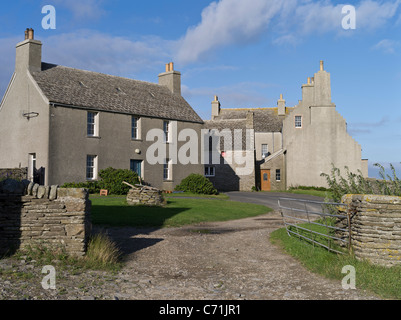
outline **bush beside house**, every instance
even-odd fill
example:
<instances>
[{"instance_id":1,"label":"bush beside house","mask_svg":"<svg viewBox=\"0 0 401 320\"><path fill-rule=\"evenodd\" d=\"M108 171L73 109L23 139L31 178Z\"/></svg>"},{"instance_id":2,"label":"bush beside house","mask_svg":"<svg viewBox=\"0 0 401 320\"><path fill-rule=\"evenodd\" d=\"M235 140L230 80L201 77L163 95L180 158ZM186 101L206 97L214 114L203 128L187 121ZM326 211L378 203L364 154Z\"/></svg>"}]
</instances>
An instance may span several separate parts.
<instances>
[{"instance_id":1,"label":"bush beside house","mask_svg":"<svg viewBox=\"0 0 401 320\"><path fill-rule=\"evenodd\" d=\"M99 193L102 188L108 190L109 194L120 195L125 195L129 193L130 187L124 184L123 185L123 181L127 182L133 185L139 184L139 179L137 173L127 169L120 169L108 168L99 172L100 181L91 181L80 183L67 183L62 186L64 188L84 188L88 189L91 194Z\"/></svg>"},{"instance_id":2,"label":"bush beside house","mask_svg":"<svg viewBox=\"0 0 401 320\"><path fill-rule=\"evenodd\" d=\"M190 174L190 175L181 181L181 183L174 189L177 191L189 192L199 194L215 195L219 193L218 192L214 187L210 180L203 176L204 175L196 174Z\"/></svg>"}]
</instances>

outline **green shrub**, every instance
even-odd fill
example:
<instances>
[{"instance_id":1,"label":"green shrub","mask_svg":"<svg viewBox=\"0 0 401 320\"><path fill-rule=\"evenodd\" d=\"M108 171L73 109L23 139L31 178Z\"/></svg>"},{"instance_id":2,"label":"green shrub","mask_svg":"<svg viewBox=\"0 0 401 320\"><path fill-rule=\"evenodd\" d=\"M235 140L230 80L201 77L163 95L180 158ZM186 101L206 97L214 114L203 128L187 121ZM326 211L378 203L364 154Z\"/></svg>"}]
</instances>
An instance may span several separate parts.
<instances>
[{"instance_id":1,"label":"green shrub","mask_svg":"<svg viewBox=\"0 0 401 320\"><path fill-rule=\"evenodd\" d=\"M373 165L380 168L380 175L383 180L377 180L365 178L359 169L358 174L350 172L348 167L345 167L345 174L341 173L340 169L333 166L330 174L322 173L321 176L325 177L329 186L335 202L340 202L343 195L348 194L375 194L388 195L401 196L401 181L397 176L394 166L390 164L393 177L385 173L384 167L377 163Z\"/></svg>"},{"instance_id":2,"label":"green shrub","mask_svg":"<svg viewBox=\"0 0 401 320\"><path fill-rule=\"evenodd\" d=\"M88 181L90 182L74 183L66 183L62 186L60 187L65 188L83 188L88 189L90 194L95 194L100 192L101 188L99 181Z\"/></svg>"},{"instance_id":3,"label":"green shrub","mask_svg":"<svg viewBox=\"0 0 401 320\"><path fill-rule=\"evenodd\" d=\"M99 172L100 181L91 181L79 183L65 183L61 188L84 188L88 189L90 194L95 194L99 193L101 189L105 189L109 191L109 194L120 195L125 195L129 192L130 187L122 183L124 181L133 185L140 183L137 173L127 169L120 169L108 168Z\"/></svg>"},{"instance_id":4,"label":"green shrub","mask_svg":"<svg viewBox=\"0 0 401 320\"><path fill-rule=\"evenodd\" d=\"M99 182L101 189L107 189L110 194L121 195L125 195L129 192L130 187L122 183L124 181L132 185L139 184L139 179L137 173L127 169L120 169L108 168L99 172L99 176L101 179Z\"/></svg>"},{"instance_id":5,"label":"green shrub","mask_svg":"<svg viewBox=\"0 0 401 320\"><path fill-rule=\"evenodd\" d=\"M204 175L196 174L190 174L189 176L182 180L180 185L176 186L175 190L178 191L190 192L198 194L202 194L213 195L218 194L218 191L214 187L210 180L203 176Z\"/></svg>"}]
</instances>

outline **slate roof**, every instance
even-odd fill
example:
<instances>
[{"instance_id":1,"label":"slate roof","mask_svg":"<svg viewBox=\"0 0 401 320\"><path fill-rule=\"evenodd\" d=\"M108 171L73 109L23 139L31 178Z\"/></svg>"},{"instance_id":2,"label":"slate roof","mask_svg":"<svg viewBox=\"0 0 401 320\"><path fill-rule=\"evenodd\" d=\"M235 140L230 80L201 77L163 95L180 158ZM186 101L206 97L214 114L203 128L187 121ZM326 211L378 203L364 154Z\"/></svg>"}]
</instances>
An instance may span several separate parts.
<instances>
[{"instance_id":1,"label":"slate roof","mask_svg":"<svg viewBox=\"0 0 401 320\"><path fill-rule=\"evenodd\" d=\"M246 119L238 119L232 120L222 120L216 121L212 120L204 121L205 129L210 129L208 130L216 129L220 132L225 129L230 130L232 135L232 141L231 139L233 150L247 150L247 144L246 146L247 138L247 134L249 134L247 131L247 124ZM235 139L234 134L235 134L234 129L242 129L241 136L241 141L237 140L240 138ZM225 150L224 141L223 137L220 140L220 150Z\"/></svg>"},{"instance_id":2,"label":"slate roof","mask_svg":"<svg viewBox=\"0 0 401 320\"><path fill-rule=\"evenodd\" d=\"M58 104L76 107L91 110L121 113L165 119L199 123L204 123L198 115L186 101L182 96L172 93L167 87L156 84L88 71L71 68L52 64L42 63L42 71L32 73L33 77L50 102Z\"/></svg>"},{"instance_id":3,"label":"slate roof","mask_svg":"<svg viewBox=\"0 0 401 320\"><path fill-rule=\"evenodd\" d=\"M227 119L234 122L231 126L235 126L235 120L237 120L238 125L247 118L247 112L253 112L254 116L254 128L255 132L281 132L283 124L283 117L279 117L277 108L245 108L241 109L220 109L220 115L214 118L213 122L216 123L216 126L220 126L217 123L221 121L227 122Z\"/></svg>"}]
</instances>

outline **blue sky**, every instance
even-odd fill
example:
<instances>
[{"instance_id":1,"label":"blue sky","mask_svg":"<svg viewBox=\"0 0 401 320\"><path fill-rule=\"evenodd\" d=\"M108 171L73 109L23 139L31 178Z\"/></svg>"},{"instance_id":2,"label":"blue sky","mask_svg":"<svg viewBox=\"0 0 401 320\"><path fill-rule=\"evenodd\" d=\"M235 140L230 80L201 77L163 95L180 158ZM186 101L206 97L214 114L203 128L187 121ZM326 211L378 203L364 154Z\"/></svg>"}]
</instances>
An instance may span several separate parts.
<instances>
[{"instance_id":1,"label":"blue sky","mask_svg":"<svg viewBox=\"0 0 401 320\"><path fill-rule=\"evenodd\" d=\"M386 166L392 162L401 174L401 0L382 1L378 0L343 1L285 0L280 1L262 0L221 0L217 1L161 0L138 1L112 0L53 0L45 1L20 0L11 2L1 1L0 8L0 93L2 95L13 73L15 54L15 44L23 40L25 28L35 28L35 38L43 42L43 61L152 82L158 82L157 75L164 71L164 65L172 60L182 75L183 95L203 119L210 119L212 96L218 95L223 107L273 107L282 92L289 106L294 106L301 97L301 85L319 69L319 60L325 60L325 70L331 73L332 99L341 115L347 120L349 132L362 146L362 156L369 159L370 176L377 176L372 166L376 161ZM343 30L341 8L348 3L356 8L356 29ZM42 7L49 4L56 8L56 30L42 29Z\"/></svg>"}]
</instances>

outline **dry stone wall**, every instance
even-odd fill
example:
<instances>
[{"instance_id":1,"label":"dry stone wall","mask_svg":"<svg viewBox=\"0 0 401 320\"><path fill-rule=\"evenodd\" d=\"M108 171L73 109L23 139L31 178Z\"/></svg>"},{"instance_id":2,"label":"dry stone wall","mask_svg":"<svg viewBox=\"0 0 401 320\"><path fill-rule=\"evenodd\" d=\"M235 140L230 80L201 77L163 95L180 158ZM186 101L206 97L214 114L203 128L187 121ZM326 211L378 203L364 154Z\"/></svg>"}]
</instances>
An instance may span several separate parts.
<instances>
[{"instance_id":1,"label":"dry stone wall","mask_svg":"<svg viewBox=\"0 0 401 320\"><path fill-rule=\"evenodd\" d=\"M19 186L12 180L0 183L0 254L12 253L19 248L40 243L49 247L63 247L69 255L81 256L85 254L88 240L91 230L90 213L91 205L87 189L66 189L55 186L49 187L40 186L24 180ZM14 185L14 190L9 185Z\"/></svg>"},{"instance_id":2,"label":"dry stone wall","mask_svg":"<svg viewBox=\"0 0 401 320\"><path fill-rule=\"evenodd\" d=\"M375 264L387 266L401 265L401 197L377 195L346 195L342 197L342 202L347 204L351 215L351 232L352 246L356 257L360 259L366 259Z\"/></svg>"},{"instance_id":3,"label":"dry stone wall","mask_svg":"<svg viewBox=\"0 0 401 320\"><path fill-rule=\"evenodd\" d=\"M138 205L157 206L161 206L165 205L165 201L163 195L161 191L154 188L131 188L128 193L126 198L129 205Z\"/></svg>"},{"instance_id":4,"label":"dry stone wall","mask_svg":"<svg viewBox=\"0 0 401 320\"><path fill-rule=\"evenodd\" d=\"M27 179L28 177L28 168L26 167L22 168L18 168L8 169L0 168L0 180L5 179L15 179L20 180Z\"/></svg>"}]
</instances>

